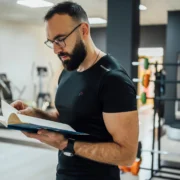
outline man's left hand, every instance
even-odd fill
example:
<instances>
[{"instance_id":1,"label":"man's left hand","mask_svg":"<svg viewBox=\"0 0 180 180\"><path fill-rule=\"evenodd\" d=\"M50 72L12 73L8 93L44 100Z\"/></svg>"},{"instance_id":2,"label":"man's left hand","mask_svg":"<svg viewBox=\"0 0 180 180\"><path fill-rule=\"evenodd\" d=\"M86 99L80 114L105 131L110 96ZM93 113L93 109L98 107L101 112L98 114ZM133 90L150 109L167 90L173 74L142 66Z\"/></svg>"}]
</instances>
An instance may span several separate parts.
<instances>
[{"instance_id":1,"label":"man's left hand","mask_svg":"<svg viewBox=\"0 0 180 180\"><path fill-rule=\"evenodd\" d=\"M27 137L36 139L42 142L43 143L47 144L60 150L62 150L67 147L68 141L68 139L67 139L61 134L54 132L52 132L45 130L42 129L37 132L37 134L35 133L31 133L23 132Z\"/></svg>"}]
</instances>

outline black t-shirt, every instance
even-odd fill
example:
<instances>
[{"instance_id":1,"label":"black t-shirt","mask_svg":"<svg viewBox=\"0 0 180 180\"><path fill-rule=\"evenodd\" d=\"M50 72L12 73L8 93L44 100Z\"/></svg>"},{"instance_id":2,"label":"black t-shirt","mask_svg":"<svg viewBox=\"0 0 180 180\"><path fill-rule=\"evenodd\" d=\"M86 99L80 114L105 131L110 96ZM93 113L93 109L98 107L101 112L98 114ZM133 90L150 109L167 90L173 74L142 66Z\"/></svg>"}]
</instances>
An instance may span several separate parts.
<instances>
[{"instance_id":1,"label":"black t-shirt","mask_svg":"<svg viewBox=\"0 0 180 180\"><path fill-rule=\"evenodd\" d=\"M111 113L132 111L137 109L136 102L136 93L135 88L130 78L122 67L115 58L108 54L103 57L94 65L88 69L82 72L72 71L71 72L63 70L60 76L58 86L55 102L56 107L60 114L60 122L68 124L77 131L90 134L91 136L76 137L77 140L92 142L96 141L101 142L113 142L112 136L108 132L103 121L102 112L106 112ZM68 157L64 155L59 150L59 162L57 168L57 179L60 180L120 180L119 170L117 166L110 165L89 160L78 156Z\"/></svg>"}]
</instances>

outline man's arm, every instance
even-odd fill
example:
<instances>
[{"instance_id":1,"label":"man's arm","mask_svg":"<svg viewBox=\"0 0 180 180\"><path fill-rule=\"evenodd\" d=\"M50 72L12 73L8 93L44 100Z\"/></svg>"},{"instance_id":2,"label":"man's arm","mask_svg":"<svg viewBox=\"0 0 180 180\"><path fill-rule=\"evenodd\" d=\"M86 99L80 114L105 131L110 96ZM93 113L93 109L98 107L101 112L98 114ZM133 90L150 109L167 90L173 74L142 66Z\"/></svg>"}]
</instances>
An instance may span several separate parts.
<instances>
[{"instance_id":1,"label":"man's arm","mask_svg":"<svg viewBox=\"0 0 180 180\"><path fill-rule=\"evenodd\" d=\"M104 163L115 165L126 166L132 165L132 164L136 157L137 153L138 141L139 127L138 119L138 115L137 111L130 111L132 112L114 113L103 113L104 120L106 127L108 131L112 136L114 142L100 143L92 143L82 142L76 141L74 146L75 154L82 157L99 162ZM34 138L42 142L59 149L62 150L67 147L68 141L64 136L58 133L54 132L50 132L46 130L39 130L37 134L33 133L29 133L23 132L27 137Z\"/></svg>"},{"instance_id":2,"label":"man's arm","mask_svg":"<svg viewBox=\"0 0 180 180\"><path fill-rule=\"evenodd\" d=\"M136 110L136 92L132 82L125 73L123 73L120 71L109 71L103 82L101 87L100 100L102 105L104 122L107 130L111 135L113 139L113 142L98 143L94 143L82 142L76 141L74 145L75 154L79 156L99 162L115 165L127 166L132 164L136 157L137 153L138 143L139 127L138 114ZM45 130L39 130L38 134L34 134L26 133L25 135L32 138L35 138L43 142L61 150L67 147L68 141L64 136L54 132L49 132Z\"/></svg>"},{"instance_id":3,"label":"man's arm","mask_svg":"<svg viewBox=\"0 0 180 180\"><path fill-rule=\"evenodd\" d=\"M132 164L136 157L137 153L138 142L139 128L138 114L136 110L131 112L115 113L103 113L103 116L106 127L109 133L112 135L114 142L110 143L93 143L79 142L75 142L74 151L75 149L75 154L98 162L106 163L114 165L124 165L128 166Z\"/></svg>"},{"instance_id":4,"label":"man's arm","mask_svg":"<svg viewBox=\"0 0 180 180\"><path fill-rule=\"evenodd\" d=\"M59 117L59 112L55 109L56 110L45 112L47 111L43 111L40 109L34 109L35 113L37 116L37 117L48 120L55 121L55 122L58 121Z\"/></svg>"},{"instance_id":5,"label":"man's arm","mask_svg":"<svg viewBox=\"0 0 180 180\"><path fill-rule=\"evenodd\" d=\"M59 115L58 111L56 109L52 111L47 112L40 110L42 109L38 109L31 107L30 107L22 101L20 100L18 100L14 102L10 105L12 106L19 111L18 112L18 113L23 114L29 116L36 117L40 118L54 121L58 121Z\"/></svg>"}]
</instances>

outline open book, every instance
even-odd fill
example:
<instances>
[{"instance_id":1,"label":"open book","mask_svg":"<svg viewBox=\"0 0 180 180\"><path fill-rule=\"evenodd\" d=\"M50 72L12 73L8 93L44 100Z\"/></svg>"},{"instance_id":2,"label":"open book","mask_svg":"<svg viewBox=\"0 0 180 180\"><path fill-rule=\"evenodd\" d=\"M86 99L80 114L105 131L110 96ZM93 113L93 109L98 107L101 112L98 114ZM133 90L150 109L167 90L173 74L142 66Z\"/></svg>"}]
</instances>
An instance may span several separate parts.
<instances>
[{"instance_id":1,"label":"open book","mask_svg":"<svg viewBox=\"0 0 180 180\"><path fill-rule=\"evenodd\" d=\"M58 132L64 135L87 135L86 133L76 132L73 128L66 124L60 123L33 117L28 116L16 113L19 112L14 108L4 101L2 99L1 104L2 108L2 112L3 116L0 116L0 123L6 127L8 129L12 129L17 130L30 132L35 133L40 129L45 129L51 131Z\"/></svg>"}]
</instances>

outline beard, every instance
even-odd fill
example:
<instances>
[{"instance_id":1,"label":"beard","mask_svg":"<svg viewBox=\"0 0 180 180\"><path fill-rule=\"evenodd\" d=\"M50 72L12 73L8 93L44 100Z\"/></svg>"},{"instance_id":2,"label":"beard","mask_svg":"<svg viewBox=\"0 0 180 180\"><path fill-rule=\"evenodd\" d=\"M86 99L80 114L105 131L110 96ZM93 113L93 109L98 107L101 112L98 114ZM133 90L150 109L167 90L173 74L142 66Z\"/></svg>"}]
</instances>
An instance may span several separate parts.
<instances>
[{"instance_id":1,"label":"beard","mask_svg":"<svg viewBox=\"0 0 180 180\"><path fill-rule=\"evenodd\" d=\"M84 60L87 54L87 51L85 46L83 42L82 41L81 39L79 42L77 42L71 54L63 52L59 53L58 56L61 61L63 65L66 70L71 71L76 70ZM61 58L61 56L66 56L70 58L68 60L64 60L64 62Z\"/></svg>"}]
</instances>

